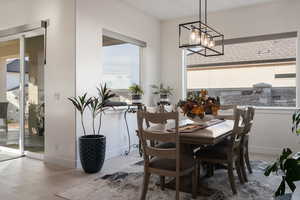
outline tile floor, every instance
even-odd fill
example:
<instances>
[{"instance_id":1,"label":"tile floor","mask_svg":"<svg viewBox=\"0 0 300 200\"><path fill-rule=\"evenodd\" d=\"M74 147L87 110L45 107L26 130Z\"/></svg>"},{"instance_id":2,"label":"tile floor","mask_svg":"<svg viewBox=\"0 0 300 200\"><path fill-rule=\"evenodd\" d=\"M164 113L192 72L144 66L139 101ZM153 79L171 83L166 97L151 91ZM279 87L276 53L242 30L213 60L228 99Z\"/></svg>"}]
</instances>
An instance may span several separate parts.
<instances>
[{"instance_id":1,"label":"tile floor","mask_svg":"<svg viewBox=\"0 0 300 200\"><path fill-rule=\"evenodd\" d=\"M0 199L7 200L62 200L62 198L56 197L55 193L59 192L81 183L89 180L98 176L102 176L103 174L112 173L128 167L130 165L140 160L136 152L130 155L117 157L106 161L103 169L99 174L87 175L80 170L60 168L56 166L46 165L41 161L31 159L25 157L3 162L0 162ZM260 159L269 160L274 158L263 155L253 155L252 159Z\"/></svg>"}]
</instances>

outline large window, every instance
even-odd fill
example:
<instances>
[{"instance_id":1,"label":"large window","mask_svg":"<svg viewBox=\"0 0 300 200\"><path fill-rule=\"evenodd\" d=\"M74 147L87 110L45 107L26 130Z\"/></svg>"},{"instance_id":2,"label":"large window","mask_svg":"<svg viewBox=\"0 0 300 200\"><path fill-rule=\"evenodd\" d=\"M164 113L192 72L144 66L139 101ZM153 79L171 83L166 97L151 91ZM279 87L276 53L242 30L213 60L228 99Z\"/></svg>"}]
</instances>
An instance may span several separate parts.
<instances>
[{"instance_id":1,"label":"large window","mask_svg":"<svg viewBox=\"0 0 300 200\"><path fill-rule=\"evenodd\" d=\"M207 89L210 96L219 96L222 104L250 105L270 107L296 107L296 40L293 36L292 38L284 38L272 40L250 42L246 42L235 44L226 45L226 49L225 56L206 58L191 54L186 54L187 74L186 82L187 88L187 95L193 93L197 93L202 89Z\"/></svg>"}]
</instances>

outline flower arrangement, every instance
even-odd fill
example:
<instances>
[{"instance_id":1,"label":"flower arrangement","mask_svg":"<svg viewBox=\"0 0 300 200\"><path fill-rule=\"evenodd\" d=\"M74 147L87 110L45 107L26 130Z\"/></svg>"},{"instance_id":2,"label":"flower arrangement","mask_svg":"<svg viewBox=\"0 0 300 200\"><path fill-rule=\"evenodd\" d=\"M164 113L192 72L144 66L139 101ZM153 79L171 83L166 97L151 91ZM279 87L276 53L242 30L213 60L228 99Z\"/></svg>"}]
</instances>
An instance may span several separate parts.
<instances>
[{"instance_id":1,"label":"flower arrangement","mask_svg":"<svg viewBox=\"0 0 300 200\"><path fill-rule=\"evenodd\" d=\"M191 118L199 117L200 119L204 119L205 114L216 115L218 114L218 110L220 109L220 101L219 97L212 97L208 96L208 91L206 90L201 90L200 93L194 93L189 96L188 96L187 100L183 101L179 101L178 106L179 107L180 107L184 114L185 115Z\"/></svg>"}]
</instances>

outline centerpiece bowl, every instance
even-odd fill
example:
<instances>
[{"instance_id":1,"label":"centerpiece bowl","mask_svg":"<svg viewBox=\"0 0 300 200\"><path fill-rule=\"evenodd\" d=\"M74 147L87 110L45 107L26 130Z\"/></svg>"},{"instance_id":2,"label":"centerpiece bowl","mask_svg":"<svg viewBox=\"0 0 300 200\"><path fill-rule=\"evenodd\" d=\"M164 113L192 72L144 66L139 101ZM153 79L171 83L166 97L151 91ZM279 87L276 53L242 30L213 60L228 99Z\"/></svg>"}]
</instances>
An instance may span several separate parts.
<instances>
[{"instance_id":1,"label":"centerpiece bowl","mask_svg":"<svg viewBox=\"0 0 300 200\"><path fill-rule=\"evenodd\" d=\"M198 116L193 117L189 117L187 118L197 124L204 125L208 122L216 118L215 117L214 115L205 115L203 116L205 117L201 118Z\"/></svg>"}]
</instances>

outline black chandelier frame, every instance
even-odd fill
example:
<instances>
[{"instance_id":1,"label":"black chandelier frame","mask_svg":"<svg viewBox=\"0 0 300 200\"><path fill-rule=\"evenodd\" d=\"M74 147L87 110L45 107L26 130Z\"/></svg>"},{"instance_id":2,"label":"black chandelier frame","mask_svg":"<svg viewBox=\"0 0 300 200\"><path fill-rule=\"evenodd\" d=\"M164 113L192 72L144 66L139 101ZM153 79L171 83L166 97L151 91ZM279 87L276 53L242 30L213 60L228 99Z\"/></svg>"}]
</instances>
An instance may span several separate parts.
<instances>
[{"instance_id":1,"label":"black chandelier frame","mask_svg":"<svg viewBox=\"0 0 300 200\"><path fill-rule=\"evenodd\" d=\"M188 51L207 57L224 55L224 35L208 25L207 22L207 0L204 0L205 8L204 19L204 23L202 20L202 0L199 0L199 20L197 21L190 22L179 24L179 48L187 49ZM197 30L198 34L198 37L201 38L205 35L209 40L213 40L215 44L216 45L212 46L204 45L202 40L200 38L198 43L191 44L189 43L182 43L181 38L184 30L190 32L193 30Z\"/></svg>"}]
</instances>

